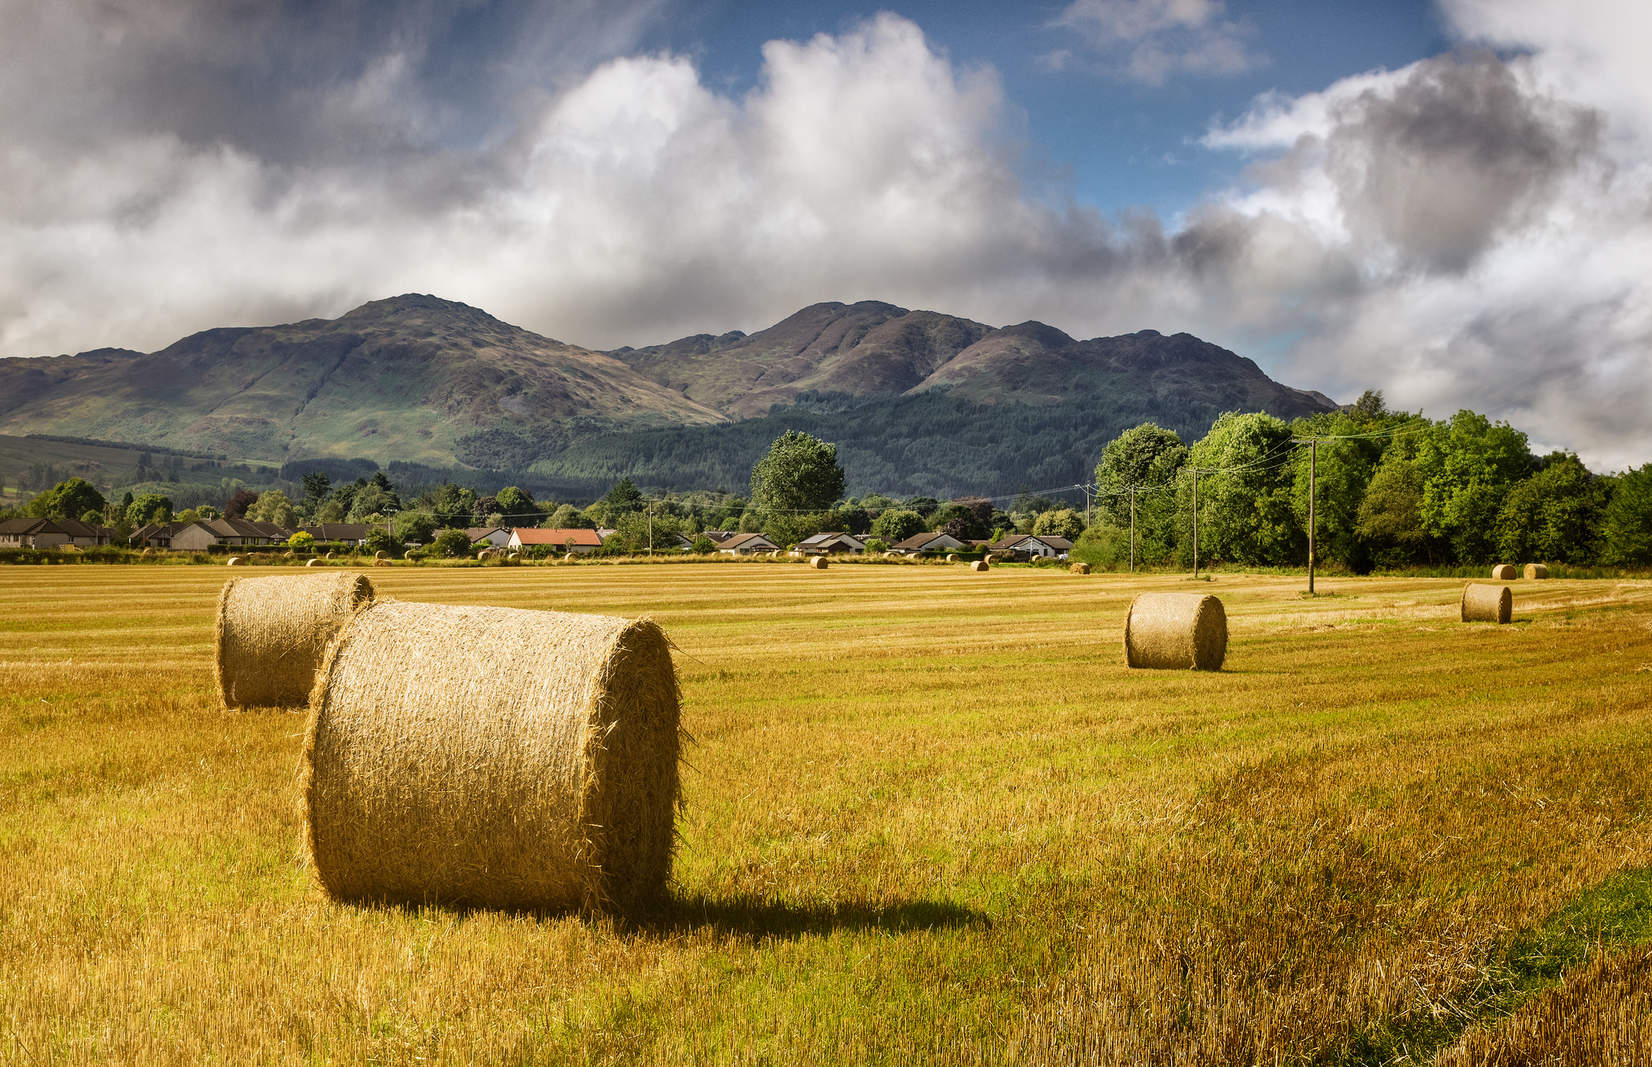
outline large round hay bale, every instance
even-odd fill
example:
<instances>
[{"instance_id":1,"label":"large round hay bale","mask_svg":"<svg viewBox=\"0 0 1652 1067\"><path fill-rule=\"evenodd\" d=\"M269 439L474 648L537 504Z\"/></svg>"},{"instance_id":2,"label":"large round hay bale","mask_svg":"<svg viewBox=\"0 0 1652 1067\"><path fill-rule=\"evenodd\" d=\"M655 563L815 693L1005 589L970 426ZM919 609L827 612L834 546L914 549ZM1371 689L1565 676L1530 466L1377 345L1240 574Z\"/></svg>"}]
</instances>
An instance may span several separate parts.
<instances>
[{"instance_id":1,"label":"large round hay bale","mask_svg":"<svg viewBox=\"0 0 1652 1067\"><path fill-rule=\"evenodd\" d=\"M217 611L215 668L220 696L227 707L268 706L296 707L306 704L324 652L342 625L355 613L373 601L373 588L365 576L351 571L312 576L283 576L231 579L222 587Z\"/></svg>"},{"instance_id":2,"label":"large round hay bale","mask_svg":"<svg viewBox=\"0 0 1652 1067\"><path fill-rule=\"evenodd\" d=\"M971 572L987 572L989 569L989 564L986 559L974 560L970 565Z\"/></svg>"},{"instance_id":3,"label":"large round hay bale","mask_svg":"<svg viewBox=\"0 0 1652 1067\"><path fill-rule=\"evenodd\" d=\"M1127 666L1135 668L1220 670L1225 658L1227 627L1224 607L1219 599L1208 593L1142 593L1131 602L1124 633Z\"/></svg>"},{"instance_id":4,"label":"large round hay bale","mask_svg":"<svg viewBox=\"0 0 1652 1067\"><path fill-rule=\"evenodd\" d=\"M1527 563L1524 568L1524 578L1528 580L1545 579L1549 577L1548 569L1545 564L1533 563ZM1514 577L1511 573L1510 577Z\"/></svg>"},{"instance_id":5,"label":"large round hay bale","mask_svg":"<svg viewBox=\"0 0 1652 1067\"><path fill-rule=\"evenodd\" d=\"M304 762L308 849L323 888L335 899L449 903L499 907L629 907L661 896L669 873L678 790L679 694L665 634L651 621L511 609L384 601L359 614L341 633L318 677Z\"/></svg>"},{"instance_id":6,"label":"large round hay bale","mask_svg":"<svg viewBox=\"0 0 1652 1067\"><path fill-rule=\"evenodd\" d=\"M1465 586L1460 607L1461 621L1467 622L1476 621L1494 622L1500 624L1510 623L1512 616L1512 592L1508 586L1472 583Z\"/></svg>"},{"instance_id":7,"label":"large round hay bale","mask_svg":"<svg viewBox=\"0 0 1652 1067\"><path fill-rule=\"evenodd\" d=\"M230 556L226 561L226 566L234 566L243 565L244 562L241 556Z\"/></svg>"},{"instance_id":8,"label":"large round hay bale","mask_svg":"<svg viewBox=\"0 0 1652 1067\"><path fill-rule=\"evenodd\" d=\"M811 562L811 568L819 570L824 570L828 568L829 563L826 557L822 556L814 556Z\"/></svg>"},{"instance_id":9,"label":"large round hay bale","mask_svg":"<svg viewBox=\"0 0 1652 1067\"><path fill-rule=\"evenodd\" d=\"M1090 573L1090 565L1085 562L1074 562L1069 565L1069 571L1074 574L1087 575Z\"/></svg>"},{"instance_id":10,"label":"large round hay bale","mask_svg":"<svg viewBox=\"0 0 1652 1067\"><path fill-rule=\"evenodd\" d=\"M1498 581L1506 581L1515 579L1517 576L1516 568L1510 564L1501 564L1491 567L1491 579Z\"/></svg>"}]
</instances>

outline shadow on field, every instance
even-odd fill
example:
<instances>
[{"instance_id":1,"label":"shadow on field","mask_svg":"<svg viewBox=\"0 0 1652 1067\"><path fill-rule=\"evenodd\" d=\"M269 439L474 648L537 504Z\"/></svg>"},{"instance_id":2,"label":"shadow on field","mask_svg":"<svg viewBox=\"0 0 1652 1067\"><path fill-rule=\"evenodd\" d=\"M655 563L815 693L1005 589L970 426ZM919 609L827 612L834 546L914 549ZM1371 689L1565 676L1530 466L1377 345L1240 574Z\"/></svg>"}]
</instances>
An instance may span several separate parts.
<instances>
[{"instance_id":1,"label":"shadow on field","mask_svg":"<svg viewBox=\"0 0 1652 1067\"><path fill-rule=\"evenodd\" d=\"M638 933L666 935L710 930L722 934L758 940L773 938L788 939L843 930L878 930L891 933L965 927L989 928L991 920L983 913L949 903L923 900L876 904L859 901L845 901L815 905L798 905L758 898L711 899L699 896L672 899L658 910L632 919L629 926Z\"/></svg>"}]
</instances>

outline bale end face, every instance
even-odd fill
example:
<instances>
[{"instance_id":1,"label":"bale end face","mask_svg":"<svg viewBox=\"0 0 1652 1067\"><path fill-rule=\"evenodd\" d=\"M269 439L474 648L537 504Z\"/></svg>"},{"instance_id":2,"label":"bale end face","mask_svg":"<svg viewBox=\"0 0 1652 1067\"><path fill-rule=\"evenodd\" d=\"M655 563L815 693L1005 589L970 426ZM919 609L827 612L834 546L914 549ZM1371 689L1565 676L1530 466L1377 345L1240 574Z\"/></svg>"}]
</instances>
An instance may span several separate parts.
<instances>
[{"instance_id":1,"label":"bale end face","mask_svg":"<svg viewBox=\"0 0 1652 1067\"><path fill-rule=\"evenodd\" d=\"M1509 564L1502 564L1492 567L1490 577L1495 581L1506 581L1515 579L1517 575L1515 567Z\"/></svg>"},{"instance_id":2,"label":"bale end face","mask_svg":"<svg viewBox=\"0 0 1652 1067\"><path fill-rule=\"evenodd\" d=\"M1224 661L1228 634L1224 607L1216 595L1195 593L1148 593L1139 595L1132 601L1126 620L1124 643L1127 665L1132 668L1220 670Z\"/></svg>"},{"instance_id":3,"label":"bale end face","mask_svg":"<svg viewBox=\"0 0 1652 1067\"><path fill-rule=\"evenodd\" d=\"M357 572L335 572L324 575L229 579L221 589L216 617L214 671L224 707L300 707L306 704L322 657L334 636L352 615L372 602L374 592L367 578Z\"/></svg>"},{"instance_id":4,"label":"bale end face","mask_svg":"<svg viewBox=\"0 0 1652 1067\"><path fill-rule=\"evenodd\" d=\"M668 639L653 622L513 609L385 602L359 614L334 642L317 680L304 762L307 848L320 885L335 899L519 908L634 909L662 896L669 876L678 796L679 702Z\"/></svg>"},{"instance_id":5,"label":"bale end face","mask_svg":"<svg viewBox=\"0 0 1652 1067\"><path fill-rule=\"evenodd\" d=\"M1548 569L1545 564L1534 563L1530 563L1524 566L1524 577L1528 580L1548 579L1549 575ZM1514 577L1511 573L1510 578Z\"/></svg>"},{"instance_id":6,"label":"bale end face","mask_svg":"<svg viewBox=\"0 0 1652 1067\"><path fill-rule=\"evenodd\" d=\"M1499 624L1508 624L1512 618L1512 591L1507 585L1476 584L1465 585L1460 606L1460 616L1462 622L1493 622Z\"/></svg>"},{"instance_id":7,"label":"bale end face","mask_svg":"<svg viewBox=\"0 0 1652 1067\"><path fill-rule=\"evenodd\" d=\"M817 556L812 559L811 568L818 570L824 570L828 568L830 562L823 556Z\"/></svg>"},{"instance_id":8,"label":"bale end face","mask_svg":"<svg viewBox=\"0 0 1652 1067\"><path fill-rule=\"evenodd\" d=\"M989 571L989 565L986 559L978 560L971 563L970 568L972 572L982 573Z\"/></svg>"},{"instance_id":9,"label":"bale end face","mask_svg":"<svg viewBox=\"0 0 1652 1067\"><path fill-rule=\"evenodd\" d=\"M231 556L226 561L226 566L238 566L243 564L243 559L238 556Z\"/></svg>"}]
</instances>

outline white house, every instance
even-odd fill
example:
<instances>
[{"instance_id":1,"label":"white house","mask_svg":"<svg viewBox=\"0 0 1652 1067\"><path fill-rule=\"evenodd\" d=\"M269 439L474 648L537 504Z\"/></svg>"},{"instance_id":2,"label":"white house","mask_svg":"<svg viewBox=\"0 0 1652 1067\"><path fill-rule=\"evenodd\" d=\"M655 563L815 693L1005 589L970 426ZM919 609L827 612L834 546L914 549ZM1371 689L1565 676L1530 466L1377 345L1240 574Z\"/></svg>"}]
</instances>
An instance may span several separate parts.
<instances>
[{"instance_id":1,"label":"white house","mask_svg":"<svg viewBox=\"0 0 1652 1067\"><path fill-rule=\"evenodd\" d=\"M994 552L1015 552L1038 557L1063 560L1067 559L1072 546L1071 542L1065 538L1053 535L1043 535L1025 534L1023 535L1010 535L1001 541L991 545L990 550Z\"/></svg>"},{"instance_id":2,"label":"white house","mask_svg":"<svg viewBox=\"0 0 1652 1067\"><path fill-rule=\"evenodd\" d=\"M717 544L717 551L724 554L741 555L772 553L779 551L779 546L760 533L741 533L730 536Z\"/></svg>"},{"instance_id":3,"label":"white house","mask_svg":"<svg viewBox=\"0 0 1652 1067\"><path fill-rule=\"evenodd\" d=\"M964 543L948 534L935 532L925 532L910 537L892 546L890 550L912 556L927 553L941 553L961 550L967 547Z\"/></svg>"},{"instance_id":4,"label":"white house","mask_svg":"<svg viewBox=\"0 0 1652 1067\"><path fill-rule=\"evenodd\" d=\"M798 543L797 549L806 554L817 555L849 552L860 553L865 551L865 541L854 535L842 532L822 532L809 537Z\"/></svg>"}]
</instances>

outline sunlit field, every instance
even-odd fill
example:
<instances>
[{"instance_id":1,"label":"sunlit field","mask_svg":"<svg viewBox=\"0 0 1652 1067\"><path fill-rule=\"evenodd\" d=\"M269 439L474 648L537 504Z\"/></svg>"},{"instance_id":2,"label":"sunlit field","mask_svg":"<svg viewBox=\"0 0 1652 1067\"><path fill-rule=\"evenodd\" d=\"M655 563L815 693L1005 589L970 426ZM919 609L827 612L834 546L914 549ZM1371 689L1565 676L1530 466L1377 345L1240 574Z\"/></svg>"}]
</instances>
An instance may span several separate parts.
<instances>
[{"instance_id":1,"label":"sunlit field","mask_svg":"<svg viewBox=\"0 0 1652 1067\"><path fill-rule=\"evenodd\" d=\"M477 569L378 568L369 573L382 596L655 617L676 642L689 744L671 904L639 919L338 905L324 899L303 862L296 776L304 724L301 714L220 712L213 684L211 636L222 567L7 567L0 578L0 1062L1019 1063L1652 1063L1652 581L1516 581L1513 625L1459 623L1459 579L1323 579L1309 599L1301 577L1079 575L1011 566L975 575L962 566L587 565ZM1142 590L1208 590L1225 601L1231 638L1221 673L1127 671L1120 641L1129 598Z\"/></svg>"}]
</instances>

